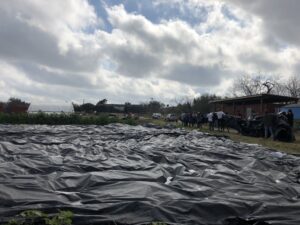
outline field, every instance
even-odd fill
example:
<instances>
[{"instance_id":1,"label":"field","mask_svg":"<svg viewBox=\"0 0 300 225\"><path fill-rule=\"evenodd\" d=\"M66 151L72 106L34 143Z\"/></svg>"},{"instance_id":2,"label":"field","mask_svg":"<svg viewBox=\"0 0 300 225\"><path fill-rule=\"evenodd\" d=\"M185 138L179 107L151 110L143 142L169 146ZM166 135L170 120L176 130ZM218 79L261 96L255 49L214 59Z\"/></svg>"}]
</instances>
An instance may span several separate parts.
<instances>
[{"instance_id":1,"label":"field","mask_svg":"<svg viewBox=\"0 0 300 225\"><path fill-rule=\"evenodd\" d=\"M254 144L258 144L268 148L288 153L293 154L299 154L300 156L300 131L295 132L296 141L292 143L288 143L284 142L274 141L270 139L259 138L253 137L249 137L238 134L236 131L231 129L229 132L223 132L215 131L213 132L209 131L208 127L207 126L203 126L203 128L197 130L201 131L216 135L225 135L229 137L231 139L238 142L242 142ZM144 123L149 123L158 124L156 125L164 126L170 123L163 120L158 120L147 118L142 121ZM172 124L178 127L182 127L182 126L179 122L177 123L173 122L170 124ZM189 129L197 129L195 128L186 128Z\"/></svg>"},{"instance_id":2,"label":"field","mask_svg":"<svg viewBox=\"0 0 300 225\"><path fill-rule=\"evenodd\" d=\"M201 132L183 129L155 129L150 126L132 126L118 123L103 126L93 125L0 125L0 198L0 224L5 223L18 215L24 211L34 215L44 213L51 216L51 220L56 222L57 215L64 213L63 219L70 221L71 216L73 225L108 224L162 224L153 222L162 221L168 224L210 224L219 225L250 224L300 225L299 210L300 204L298 191L300 187L299 176L300 158L291 154L283 155L257 145L235 142L221 135L216 136ZM37 225L42 223L18 223L22 225ZM59 223L66 225L71 223Z\"/></svg>"},{"instance_id":3,"label":"field","mask_svg":"<svg viewBox=\"0 0 300 225\"><path fill-rule=\"evenodd\" d=\"M157 120L149 118L149 116L141 117L141 119L137 120L133 118L122 118L123 115L111 115L107 114L93 115L63 114L46 114L42 113L32 114L6 114L0 113L0 123L17 124L35 124L58 125L66 125L70 124L85 125L104 125L114 123L121 123L133 125L149 123L152 123L157 125L164 126L167 124L172 124L177 127L182 127L180 123L171 122L167 122L163 120ZM230 130L230 132L219 132L217 131L213 132L209 131L207 126L203 126L199 131L210 133L214 135L226 135L231 139L238 142L242 142L254 144L258 144L268 148L288 153L295 154L300 154L300 131L295 132L296 141L292 143L288 143L276 141L273 141L269 139L249 137L240 135L234 130ZM300 122L298 121L295 126L298 127L300 126ZM189 129L197 129L195 128L186 128Z\"/></svg>"}]
</instances>

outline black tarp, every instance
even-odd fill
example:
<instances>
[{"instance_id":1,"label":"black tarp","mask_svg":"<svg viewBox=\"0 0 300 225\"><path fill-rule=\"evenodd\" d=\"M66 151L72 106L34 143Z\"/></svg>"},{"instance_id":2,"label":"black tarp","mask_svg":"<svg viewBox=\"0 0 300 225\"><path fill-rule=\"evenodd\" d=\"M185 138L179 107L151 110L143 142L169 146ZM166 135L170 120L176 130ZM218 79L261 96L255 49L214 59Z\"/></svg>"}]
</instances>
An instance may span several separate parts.
<instances>
[{"instance_id":1,"label":"black tarp","mask_svg":"<svg viewBox=\"0 0 300 225\"><path fill-rule=\"evenodd\" d=\"M172 224L195 224L216 225L257 224L300 225L300 157L269 150L260 146L234 142L224 137L217 137L195 131L189 132L179 129L159 129L115 124L106 126L25 126L0 125L0 224L19 212L29 209L38 209L52 214L59 209L68 209L74 212L74 224L104 224L109 222L127 224L146 224L152 221L162 221Z\"/></svg>"}]
</instances>

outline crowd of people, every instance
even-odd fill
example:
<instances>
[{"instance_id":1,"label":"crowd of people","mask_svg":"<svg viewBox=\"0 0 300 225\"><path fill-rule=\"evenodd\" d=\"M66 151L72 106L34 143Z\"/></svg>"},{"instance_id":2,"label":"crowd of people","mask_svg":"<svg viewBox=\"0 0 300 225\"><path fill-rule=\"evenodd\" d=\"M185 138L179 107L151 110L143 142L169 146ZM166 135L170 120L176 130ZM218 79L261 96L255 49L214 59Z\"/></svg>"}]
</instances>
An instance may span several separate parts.
<instances>
[{"instance_id":1,"label":"crowd of people","mask_svg":"<svg viewBox=\"0 0 300 225\"><path fill-rule=\"evenodd\" d=\"M214 131L216 128L219 131L224 131L225 129L225 119L227 115L227 114L222 111L218 111L220 112L211 112L208 114L207 115L209 127L209 130Z\"/></svg>"},{"instance_id":2,"label":"crowd of people","mask_svg":"<svg viewBox=\"0 0 300 225\"><path fill-rule=\"evenodd\" d=\"M193 127L202 128L203 124L208 123L209 130L212 131L216 130L221 132L226 130L229 131L228 124L228 119L225 118L231 118L228 114L222 111L216 112L211 112L207 114L193 113L184 113L179 117L184 126L189 127ZM289 125L293 130L294 120L294 116L292 110L288 110L288 112L280 112L279 115L266 111L263 116L257 116L253 111L246 121L250 124L252 120L255 121L258 117L263 122L264 134L265 139L266 138L270 137L275 140L274 134L276 126L278 122L278 117L283 118ZM238 116L234 118L242 118Z\"/></svg>"},{"instance_id":3,"label":"crowd of people","mask_svg":"<svg viewBox=\"0 0 300 225\"><path fill-rule=\"evenodd\" d=\"M209 130L213 130L212 131L216 129L219 131L224 131L225 129L225 119L227 115L227 114L221 111L217 112L212 112L207 114L193 113L183 113L180 118L184 126L189 127L193 127L202 128L203 124L208 123L209 125Z\"/></svg>"},{"instance_id":4,"label":"crowd of people","mask_svg":"<svg viewBox=\"0 0 300 225\"><path fill-rule=\"evenodd\" d=\"M182 113L180 117L180 121L182 122L184 126L189 127L193 127L202 128L202 125L207 122L207 119L205 114L197 113Z\"/></svg>"}]
</instances>

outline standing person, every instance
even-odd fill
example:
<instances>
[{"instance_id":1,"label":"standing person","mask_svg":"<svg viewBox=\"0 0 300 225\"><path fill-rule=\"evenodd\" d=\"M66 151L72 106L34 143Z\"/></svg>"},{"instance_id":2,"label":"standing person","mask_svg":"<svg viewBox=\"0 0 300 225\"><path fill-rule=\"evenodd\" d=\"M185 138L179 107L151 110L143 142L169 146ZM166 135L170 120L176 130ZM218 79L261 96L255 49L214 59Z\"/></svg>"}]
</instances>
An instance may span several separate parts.
<instances>
[{"instance_id":1,"label":"standing person","mask_svg":"<svg viewBox=\"0 0 300 225\"><path fill-rule=\"evenodd\" d=\"M215 114L217 114L217 118L218 124L217 122L218 130L219 131L223 131L224 129L223 127L225 126L223 125L224 117L225 113L222 111L220 111Z\"/></svg>"},{"instance_id":2,"label":"standing person","mask_svg":"<svg viewBox=\"0 0 300 225\"><path fill-rule=\"evenodd\" d=\"M222 128L222 132L223 130L224 132L226 127L228 134L229 132L229 124L230 126L229 121L229 116L227 112L225 112L222 119L223 123L222 126L221 130Z\"/></svg>"},{"instance_id":3,"label":"standing person","mask_svg":"<svg viewBox=\"0 0 300 225\"><path fill-rule=\"evenodd\" d=\"M187 115L189 115L188 120L188 125L189 127L193 127L193 114L191 112Z\"/></svg>"},{"instance_id":4,"label":"standing person","mask_svg":"<svg viewBox=\"0 0 300 225\"><path fill-rule=\"evenodd\" d=\"M203 118L201 114L200 113L199 111L197 114L197 128L202 128L202 122Z\"/></svg>"},{"instance_id":5,"label":"standing person","mask_svg":"<svg viewBox=\"0 0 300 225\"><path fill-rule=\"evenodd\" d=\"M294 115L291 109L289 109L287 115L286 115L288 122L291 127L292 128L293 128L294 120Z\"/></svg>"},{"instance_id":6,"label":"standing person","mask_svg":"<svg viewBox=\"0 0 300 225\"><path fill-rule=\"evenodd\" d=\"M213 131L214 130L213 119L213 113L212 112L208 114L207 113L207 117L209 125L209 130Z\"/></svg>"},{"instance_id":7,"label":"standing person","mask_svg":"<svg viewBox=\"0 0 300 225\"><path fill-rule=\"evenodd\" d=\"M216 128L218 127L218 117L216 112L213 112L213 127L217 127Z\"/></svg>"},{"instance_id":8,"label":"standing person","mask_svg":"<svg viewBox=\"0 0 300 225\"><path fill-rule=\"evenodd\" d=\"M268 138L269 136L269 132L270 134L272 139L274 140L274 133L273 131L275 123L274 118L275 116L267 111L266 110L264 117L263 116L264 128L264 134L265 138Z\"/></svg>"},{"instance_id":9,"label":"standing person","mask_svg":"<svg viewBox=\"0 0 300 225\"><path fill-rule=\"evenodd\" d=\"M192 113L192 127L197 126L197 114L196 113Z\"/></svg>"}]
</instances>

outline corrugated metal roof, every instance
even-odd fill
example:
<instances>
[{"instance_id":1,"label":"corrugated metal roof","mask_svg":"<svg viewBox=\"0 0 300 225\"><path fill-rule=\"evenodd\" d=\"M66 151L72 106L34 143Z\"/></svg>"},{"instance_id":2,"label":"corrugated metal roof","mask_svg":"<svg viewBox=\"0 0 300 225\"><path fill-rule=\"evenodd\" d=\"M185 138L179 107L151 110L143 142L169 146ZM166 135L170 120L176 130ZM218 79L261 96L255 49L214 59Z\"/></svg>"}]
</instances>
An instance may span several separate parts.
<instances>
[{"instance_id":1,"label":"corrugated metal roof","mask_svg":"<svg viewBox=\"0 0 300 225\"><path fill-rule=\"evenodd\" d=\"M286 105L281 108L300 108L300 104L289 104L291 105Z\"/></svg>"},{"instance_id":2,"label":"corrugated metal roof","mask_svg":"<svg viewBox=\"0 0 300 225\"><path fill-rule=\"evenodd\" d=\"M257 95L246 96L231 98L227 98L219 100L210 101L210 103L225 103L234 102L251 101L258 101L261 99L268 100L276 102L276 101L281 102L290 101L298 101L298 98L293 97L276 95L270 94L261 94Z\"/></svg>"}]
</instances>

